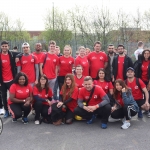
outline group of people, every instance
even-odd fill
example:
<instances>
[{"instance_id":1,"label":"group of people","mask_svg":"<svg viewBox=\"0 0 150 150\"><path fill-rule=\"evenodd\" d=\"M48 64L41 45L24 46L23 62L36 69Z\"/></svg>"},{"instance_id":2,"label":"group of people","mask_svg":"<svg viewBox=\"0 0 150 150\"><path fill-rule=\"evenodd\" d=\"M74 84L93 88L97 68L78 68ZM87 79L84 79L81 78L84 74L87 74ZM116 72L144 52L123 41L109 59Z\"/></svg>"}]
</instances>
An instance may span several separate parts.
<instances>
[{"instance_id":1,"label":"group of people","mask_svg":"<svg viewBox=\"0 0 150 150\"><path fill-rule=\"evenodd\" d=\"M12 122L17 122L17 119L21 118L24 124L28 124L28 116L31 110L35 112L35 124L40 124L41 122L50 123L57 125L64 123L68 124L72 124L74 120L85 120L88 125L94 122L95 118L101 119L101 128L106 130L108 121L117 121L122 120L122 129L126 129L130 127L131 123L130 124L131 117L138 114L139 119L143 117L142 109L147 112L148 117L150 117L149 106L150 74L150 68L149 64L150 60L150 50L148 49L143 50L141 54L139 54L138 59L134 64L129 56L125 54L125 49L124 45L117 45L117 54L114 45L108 45L108 54L101 50L101 43L98 41L94 43L93 52L88 51L82 46L78 48L79 54L76 58L72 58L72 50L70 46L66 45L63 50L63 54L61 54L59 46L57 46L55 41L49 41L48 52L42 52L42 43L35 43L35 51L31 53L30 50L30 45L26 42L22 44L22 53L14 52L9 52L9 44L6 40L1 42L0 65L0 90L1 94L0 105L0 114L4 114L4 119L11 115L12 119ZM9 90L9 96L7 96L7 90ZM3 113L3 106L5 111Z\"/></svg>"}]
</instances>

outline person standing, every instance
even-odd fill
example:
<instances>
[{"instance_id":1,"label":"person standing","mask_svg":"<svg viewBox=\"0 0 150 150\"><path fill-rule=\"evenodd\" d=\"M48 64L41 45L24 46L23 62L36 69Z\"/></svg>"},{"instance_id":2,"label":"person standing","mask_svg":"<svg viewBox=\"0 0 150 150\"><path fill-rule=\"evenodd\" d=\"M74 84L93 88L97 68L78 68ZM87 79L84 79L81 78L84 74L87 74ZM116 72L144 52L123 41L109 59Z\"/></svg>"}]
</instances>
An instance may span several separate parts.
<instances>
[{"instance_id":1,"label":"person standing","mask_svg":"<svg viewBox=\"0 0 150 150\"><path fill-rule=\"evenodd\" d=\"M29 84L33 87L33 85L38 83L39 73L39 69L37 57L32 54L30 54L30 45L26 42L22 44L23 54L19 61L15 64L17 64L17 69L18 73L21 72L25 73L27 76L29 80Z\"/></svg>"},{"instance_id":2,"label":"person standing","mask_svg":"<svg viewBox=\"0 0 150 150\"><path fill-rule=\"evenodd\" d=\"M138 60L138 55L141 54L142 54L142 53L144 49L143 50L144 44L142 41L139 41L138 44L138 48L134 53L136 60Z\"/></svg>"},{"instance_id":3,"label":"person standing","mask_svg":"<svg viewBox=\"0 0 150 150\"><path fill-rule=\"evenodd\" d=\"M101 51L101 44L98 40L96 43L95 41L94 47L94 51L88 54L90 55L87 56L87 60L88 58L90 69L89 67L90 71L90 75L94 80L96 77L97 73L100 68L104 68L104 70L107 66L108 62L108 58L106 54L104 53L106 52Z\"/></svg>"},{"instance_id":4,"label":"person standing","mask_svg":"<svg viewBox=\"0 0 150 150\"><path fill-rule=\"evenodd\" d=\"M6 41L2 41L1 44L0 62L0 88L1 94L0 109L0 113L3 114L5 109L4 119L5 118L9 116L9 114L7 104L7 89L8 91L10 87L13 83L13 80L15 76L16 72L15 59L14 53L9 51L9 43ZM2 107L2 102L3 100L4 109L3 111Z\"/></svg>"},{"instance_id":5,"label":"person standing","mask_svg":"<svg viewBox=\"0 0 150 150\"><path fill-rule=\"evenodd\" d=\"M114 57L112 65L113 69L113 75L112 79L113 83L116 79L120 79L125 80L126 78L126 74L127 68L132 67L133 67L133 63L131 59L131 58L124 54L124 45L118 45L117 49L118 51L118 55L117 55Z\"/></svg>"}]
</instances>

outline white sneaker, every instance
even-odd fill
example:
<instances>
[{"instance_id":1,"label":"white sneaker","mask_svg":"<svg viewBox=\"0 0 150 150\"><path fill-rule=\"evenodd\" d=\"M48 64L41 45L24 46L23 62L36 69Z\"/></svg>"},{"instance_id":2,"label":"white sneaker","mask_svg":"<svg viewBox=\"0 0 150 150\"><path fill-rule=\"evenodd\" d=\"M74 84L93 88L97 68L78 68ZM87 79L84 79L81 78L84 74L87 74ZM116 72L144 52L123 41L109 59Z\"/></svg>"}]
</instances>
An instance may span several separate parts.
<instances>
[{"instance_id":1,"label":"white sneaker","mask_svg":"<svg viewBox=\"0 0 150 150\"><path fill-rule=\"evenodd\" d=\"M123 125L126 121L126 118L123 118L122 121Z\"/></svg>"},{"instance_id":2,"label":"white sneaker","mask_svg":"<svg viewBox=\"0 0 150 150\"><path fill-rule=\"evenodd\" d=\"M0 110L0 115L4 115L4 113L5 113L3 108L1 109Z\"/></svg>"},{"instance_id":3,"label":"white sneaker","mask_svg":"<svg viewBox=\"0 0 150 150\"><path fill-rule=\"evenodd\" d=\"M115 119L110 116L109 115L108 122L116 122L121 120L119 119Z\"/></svg>"},{"instance_id":4,"label":"white sneaker","mask_svg":"<svg viewBox=\"0 0 150 150\"><path fill-rule=\"evenodd\" d=\"M38 121L37 119L35 122L36 125L39 125L40 123L39 119Z\"/></svg>"},{"instance_id":5,"label":"white sneaker","mask_svg":"<svg viewBox=\"0 0 150 150\"><path fill-rule=\"evenodd\" d=\"M148 112L147 117L150 118L150 112Z\"/></svg>"},{"instance_id":6,"label":"white sneaker","mask_svg":"<svg viewBox=\"0 0 150 150\"><path fill-rule=\"evenodd\" d=\"M125 122L121 127L123 129L128 129L130 126L131 125L130 122L126 121Z\"/></svg>"}]
</instances>

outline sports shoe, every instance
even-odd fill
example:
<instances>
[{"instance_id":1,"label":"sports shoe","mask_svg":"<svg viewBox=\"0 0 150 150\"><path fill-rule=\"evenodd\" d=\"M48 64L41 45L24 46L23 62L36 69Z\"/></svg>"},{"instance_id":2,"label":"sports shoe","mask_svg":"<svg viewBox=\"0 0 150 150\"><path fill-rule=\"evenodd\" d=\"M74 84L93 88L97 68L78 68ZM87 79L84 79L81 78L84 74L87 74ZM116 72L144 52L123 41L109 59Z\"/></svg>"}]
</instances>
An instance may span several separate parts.
<instances>
[{"instance_id":1,"label":"sports shoe","mask_svg":"<svg viewBox=\"0 0 150 150\"><path fill-rule=\"evenodd\" d=\"M8 109L6 112L5 110L4 118L10 117L8 116L10 115Z\"/></svg>"},{"instance_id":2,"label":"sports shoe","mask_svg":"<svg viewBox=\"0 0 150 150\"><path fill-rule=\"evenodd\" d=\"M110 116L109 115L108 122L116 122L121 120L119 119L115 119Z\"/></svg>"},{"instance_id":3,"label":"sports shoe","mask_svg":"<svg viewBox=\"0 0 150 150\"><path fill-rule=\"evenodd\" d=\"M0 110L0 115L4 115L4 109L2 107Z\"/></svg>"},{"instance_id":4,"label":"sports shoe","mask_svg":"<svg viewBox=\"0 0 150 150\"><path fill-rule=\"evenodd\" d=\"M35 122L36 125L39 125L40 123L39 119L38 121L37 119Z\"/></svg>"},{"instance_id":5,"label":"sports shoe","mask_svg":"<svg viewBox=\"0 0 150 150\"><path fill-rule=\"evenodd\" d=\"M123 129L128 129L130 126L131 125L130 122L126 121L125 122L121 127Z\"/></svg>"},{"instance_id":6,"label":"sports shoe","mask_svg":"<svg viewBox=\"0 0 150 150\"><path fill-rule=\"evenodd\" d=\"M141 110L141 108L138 113L138 118L143 118L143 114Z\"/></svg>"},{"instance_id":7,"label":"sports shoe","mask_svg":"<svg viewBox=\"0 0 150 150\"><path fill-rule=\"evenodd\" d=\"M17 122L17 119L13 118L12 121L13 122Z\"/></svg>"},{"instance_id":8,"label":"sports shoe","mask_svg":"<svg viewBox=\"0 0 150 150\"><path fill-rule=\"evenodd\" d=\"M28 124L29 120L28 122L28 118L24 117L23 116L22 121L24 124Z\"/></svg>"},{"instance_id":9,"label":"sports shoe","mask_svg":"<svg viewBox=\"0 0 150 150\"><path fill-rule=\"evenodd\" d=\"M126 122L126 118L124 118L121 120L123 124Z\"/></svg>"},{"instance_id":10,"label":"sports shoe","mask_svg":"<svg viewBox=\"0 0 150 150\"><path fill-rule=\"evenodd\" d=\"M147 115L148 118L150 118L150 111Z\"/></svg>"},{"instance_id":11,"label":"sports shoe","mask_svg":"<svg viewBox=\"0 0 150 150\"><path fill-rule=\"evenodd\" d=\"M102 129L106 129L107 128L107 124L102 123L101 126Z\"/></svg>"},{"instance_id":12,"label":"sports shoe","mask_svg":"<svg viewBox=\"0 0 150 150\"><path fill-rule=\"evenodd\" d=\"M91 124L95 121L93 120L96 119L96 115L93 114L91 119L87 121L87 124Z\"/></svg>"}]
</instances>

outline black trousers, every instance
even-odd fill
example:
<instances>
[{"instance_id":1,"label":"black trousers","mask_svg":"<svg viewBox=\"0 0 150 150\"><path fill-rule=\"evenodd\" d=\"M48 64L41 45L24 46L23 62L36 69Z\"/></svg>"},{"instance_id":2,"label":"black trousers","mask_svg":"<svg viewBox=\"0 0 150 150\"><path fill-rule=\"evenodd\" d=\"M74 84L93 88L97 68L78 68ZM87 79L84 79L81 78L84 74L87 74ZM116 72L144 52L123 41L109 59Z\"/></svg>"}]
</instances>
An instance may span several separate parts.
<instances>
[{"instance_id":1,"label":"black trousers","mask_svg":"<svg viewBox=\"0 0 150 150\"><path fill-rule=\"evenodd\" d=\"M74 114L82 117L88 120L91 119L91 118L93 114L97 114L102 117L102 118L101 122L106 124L108 121L108 117L109 117L111 112L111 108L110 104L108 104L104 106L97 109L93 112L88 112L82 108L79 107L75 108L74 113Z\"/></svg>"},{"instance_id":2,"label":"black trousers","mask_svg":"<svg viewBox=\"0 0 150 150\"><path fill-rule=\"evenodd\" d=\"M130 120L131 118L131 116L134 116L138 113L132 108L132 105L125 105L125 106L112 112L111 115L112 118L117 119L123 118L126 117L126 120Z\"/></svg>"},{"instance_id":3,"label":"black trousers","mask_svg":"<svg viewBox=\"0 0 150 150\"><path fill-rule=\"evenodd\" d=\"M139 107L140 109L142 105L146 103L144 102L147 100L143 99L139 99L141 100L135 100Z\"/></svg>"},{"instance_id":4,"label":"black trousers","mask_svg":"<svg viewBox=\"0 0 150 150\"><path fill-rule=\"evenodd\" d=\"M52 115L48 115L48 111L49 107L50 106L42 104L42 101L36 101L34 105L35 113L35 120L40 120L40 115L44 118L48 120L50 120L51 116Z\"/></svg>"},{"instance_id":5,"label":"black trousers","mask_svg":"<svg viewBox=\"0 0 150 150\"><path fill-rule=\"evenodd\" d=\"M27 106L24 106L24 103L13 103L9 105L8 104L9 110L10 111L12 115L12 119L13 118L17 119L23 117L21 116L26 117L29 115L29 114L31 110L31 105ZM22 113L23 111L23 115Z\"/></svg>"},{"instance_id":6,"label":"black trousers","mask_svg":"<svg viewBox=\"0 0 150 150\"><path fill-rule=\"evenodd\" d=\"M13 83L13 81L9 81L11 82L3 83L2 82L1 89L2 94L1 92L2 96L2 100L4 107L5 110L8 110L7 103L7 89L8 91L10 87Z\"/></svg>"},{"instance_id":7,"label":"black trousers","mask_svg":"<svg viewBox=\"0 0 150 150\"><path fill-rule=\"evenodd\" d=\"M57 77L58 81L59 89L60 91L64 83L65 77L66 76L59 76Z\"/></svg>"},{"instance_id":8,"label":"black trousers","mask_svg":"<svg viewBox=\"0 0 150 150\"><path fill-rule=\"evenodd\" d=\"M2 101L2 92L0 88L0 108L1 110L3 106Z\"/></svg>"}]
</instances>

